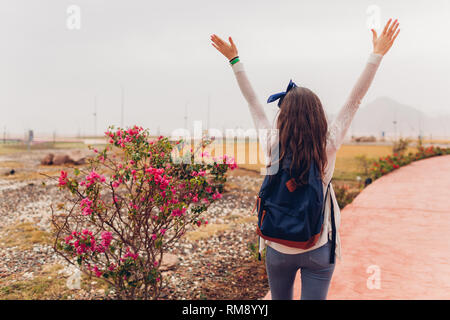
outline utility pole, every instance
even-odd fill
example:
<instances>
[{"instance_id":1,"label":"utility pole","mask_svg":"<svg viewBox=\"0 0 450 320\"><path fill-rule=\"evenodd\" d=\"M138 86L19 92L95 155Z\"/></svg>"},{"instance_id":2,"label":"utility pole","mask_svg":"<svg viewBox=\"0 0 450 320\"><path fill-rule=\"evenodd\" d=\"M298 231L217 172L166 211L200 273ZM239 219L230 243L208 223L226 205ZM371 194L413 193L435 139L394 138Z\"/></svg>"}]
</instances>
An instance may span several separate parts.
<instances>
[{"instance_id":1,"label":"utility pole","mask_svg":"<svg viewBox=\"0 0 450 320\"><path fill-rule=\"evenodd\" d=\"M96 136L97 132L97 96L95 96L94 99L94 114L93 112L94 120L94 137Z\"/></svg>"},{"instance_id":2,"label":"utility pole","mask_svg":"<svg viewBox=\"0 0 450 320\"><path fill-rule=\"evenodd\" d=\"M121 120L120 124L121 128L124 128L124 88L122 84L121 89Z\"/></svg>"},{"instance_id":3,"label":"utility pole","mask_svg":"<svg viewBox=\"0 0 450 320\"><path fill-rule=\"evenodd\" d=\"M208 98L207 113L207 121L206 130L209 134L210 124L210 99L211 101L210 96L210 94L208 94Z\"/></svg>"},{"instance_id":4,"label":"utility pole","mask_svg":"<svg viewBox=\"0 0 450 320\"><path fill-rule=\"evenodd\" d=\"M393 122L394 128L394 138L396 142L397 140L397 125L396 114L396 110L394 110L394 118Z\"/></svg>"},{"instance_id":5,"label":"utility pole","mask_svg":"<svg viewBox=\"0 0 450 320\"><path fill-rule=\"evenodd\" d=\"M422 135L422 116L420 113L419 118L419 140L421 139Z\"/></svg>"},{"instance_id":6,"label":"utility pole","mask_svg":"<svg viewBox=\"0 0 450 320\"><path fill-rule=\"evenodd\" d=\"M188 127L188 102L186 102L185 107L184 123L184 127L187 131Z\"/></svg>"},{"instance_id":7,"label":"utility pole","mask_svg":"<svg viewBox=\"0 0 450 320\"><path fill-rule=\"evenodd\" d=\"M4 126L3 139L3 144L6 144L6 126Z\"/></svg>"}]
</instances>

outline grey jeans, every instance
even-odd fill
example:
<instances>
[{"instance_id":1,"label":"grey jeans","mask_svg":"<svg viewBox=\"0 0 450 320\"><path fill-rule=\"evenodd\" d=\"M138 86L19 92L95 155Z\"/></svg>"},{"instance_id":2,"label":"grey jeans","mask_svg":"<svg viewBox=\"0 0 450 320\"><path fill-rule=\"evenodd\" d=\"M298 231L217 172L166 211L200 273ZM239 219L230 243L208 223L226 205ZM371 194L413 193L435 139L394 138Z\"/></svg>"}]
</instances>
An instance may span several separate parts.
<instances>
[{"instance_id":1,"label":"grey jeans","mask_svg":"<svg viewBox=\"0 0 450 320\"><path fill-rule=\"evenodd\" d=\"M301 300L325 300L327 296L328 290L333 272L336 264L330 264L331 242L328 243L316 249L304 253L296 254L283 254L267 245L266 258L266 269L268 277L271 294L273 300L292 300L294 280L298 269L301 269Z\"/></svg>"}]
</instances>

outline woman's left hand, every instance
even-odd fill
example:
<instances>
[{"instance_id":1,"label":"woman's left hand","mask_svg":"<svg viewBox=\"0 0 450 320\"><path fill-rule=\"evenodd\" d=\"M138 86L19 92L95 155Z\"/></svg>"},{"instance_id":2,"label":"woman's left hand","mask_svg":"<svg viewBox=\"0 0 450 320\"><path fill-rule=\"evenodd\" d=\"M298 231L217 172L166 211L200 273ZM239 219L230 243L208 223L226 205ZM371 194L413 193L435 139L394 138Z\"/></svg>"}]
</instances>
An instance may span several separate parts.
<instances>
[{"instance_id":1,"label":"woman's left hand","mask_svg":"<svg viewBox=\"0 0 450 320\"><path fill-rule=\"evenodd\" d=\"M220 52L229 60L230 60L238 55L238 51L231 37L229 37L230 44L224 41L219 37L217 35L213 34L211 37L212 45Z\"/></svg>"}]
</instances>

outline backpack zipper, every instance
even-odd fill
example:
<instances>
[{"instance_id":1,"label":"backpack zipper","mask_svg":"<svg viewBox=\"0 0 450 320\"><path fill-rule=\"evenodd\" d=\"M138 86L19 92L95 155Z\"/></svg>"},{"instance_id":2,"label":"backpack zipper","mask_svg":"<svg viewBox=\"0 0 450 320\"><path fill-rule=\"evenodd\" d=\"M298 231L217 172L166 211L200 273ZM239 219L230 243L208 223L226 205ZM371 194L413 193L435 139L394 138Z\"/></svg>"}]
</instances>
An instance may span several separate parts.
<instances>
[{"instance_id":1,"label":"backpack zipper","mask_svg":"<svg viewBox=\"0 0 450 320\"><path fill-rule=\"evenodd\" d=\"M262 226L264 218L266 214L266 210L263 210L261 220L261 226Z\"/></svg>"}]
</instances>

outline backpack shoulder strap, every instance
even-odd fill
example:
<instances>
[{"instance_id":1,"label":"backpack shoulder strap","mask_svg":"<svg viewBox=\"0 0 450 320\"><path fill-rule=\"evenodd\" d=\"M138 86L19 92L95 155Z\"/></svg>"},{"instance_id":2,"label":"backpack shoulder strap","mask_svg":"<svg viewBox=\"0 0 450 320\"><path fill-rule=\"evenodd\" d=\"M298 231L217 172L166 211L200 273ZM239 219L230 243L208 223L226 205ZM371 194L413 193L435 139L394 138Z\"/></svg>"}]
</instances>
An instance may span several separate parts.
<instances>
[{"instance_id":1,"label":"backpack shoulder strap","mask_svg":"<svg viewBox=\"0 0 450 320\"><path fill-rule=\"evenodd\" d=\"M336 228L335 221L334 208L334 204L333 199L331 195L331 190L330 192L330 205L331 209L330 214L331 220L332 234L332 238L330 259L330 263L333 264L335 263L335 259L336 241ZM330 188L332 178L328 184L327 190L328 189Z\"/></svg>"}]
</instances>

